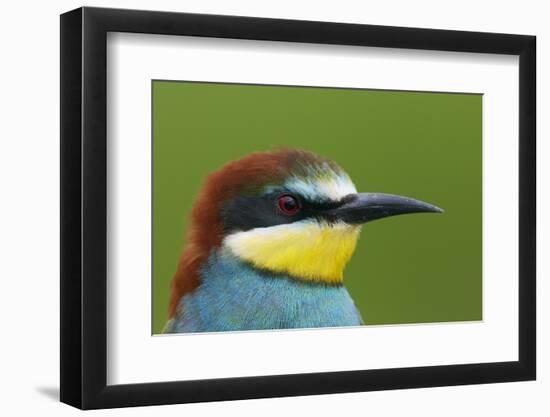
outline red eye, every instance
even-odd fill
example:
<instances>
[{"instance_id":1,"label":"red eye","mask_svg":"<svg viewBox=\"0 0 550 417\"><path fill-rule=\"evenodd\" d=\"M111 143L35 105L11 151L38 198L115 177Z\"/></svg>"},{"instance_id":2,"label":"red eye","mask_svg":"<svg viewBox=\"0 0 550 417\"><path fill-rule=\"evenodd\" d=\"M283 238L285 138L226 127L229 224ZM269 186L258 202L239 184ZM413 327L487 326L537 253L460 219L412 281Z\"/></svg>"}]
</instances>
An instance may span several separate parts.
<instances>
[{"instance_id":1,"label":"red eye","mask_svg":"<svg viewBox=\"0 0 550 417\"><path fill-rule=\"evenodd\" d=\"M278 200L278 207L284 214L289 215L295 215L300 209L300 205L298 200L294 197L290 195L283 195Z\"/></svg>"}]
</instances>

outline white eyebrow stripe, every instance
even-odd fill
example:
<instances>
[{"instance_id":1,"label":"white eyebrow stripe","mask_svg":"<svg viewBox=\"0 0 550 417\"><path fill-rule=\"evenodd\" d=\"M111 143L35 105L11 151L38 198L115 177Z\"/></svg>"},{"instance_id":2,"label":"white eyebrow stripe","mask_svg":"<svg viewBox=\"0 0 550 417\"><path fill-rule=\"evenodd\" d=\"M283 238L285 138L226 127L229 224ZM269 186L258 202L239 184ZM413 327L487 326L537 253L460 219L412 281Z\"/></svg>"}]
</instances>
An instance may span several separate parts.
<instances>
[{"instance_id":1,"label":"white eyebrow stripe","mask_svg":"<svg viewBox=\"0 0 550 417\"><path fill-rule=\"evenodd\" d=\"M351 180L347 175L335 174L324 177L292 177L286 181L284 185L289 191L293 192L313 201L324 200L328 200L337 201L347 195L357 193L357 189Z\"/></svg>"}]
</instances>

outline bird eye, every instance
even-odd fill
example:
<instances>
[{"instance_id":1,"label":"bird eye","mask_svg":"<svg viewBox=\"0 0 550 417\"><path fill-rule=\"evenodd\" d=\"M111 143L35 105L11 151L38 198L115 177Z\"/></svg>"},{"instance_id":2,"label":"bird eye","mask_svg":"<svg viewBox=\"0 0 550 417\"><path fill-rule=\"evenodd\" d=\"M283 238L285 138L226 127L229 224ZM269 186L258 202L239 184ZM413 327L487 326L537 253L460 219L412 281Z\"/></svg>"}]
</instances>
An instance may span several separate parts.
<instances>
[{"instance_id":1,"label":"bird eye","mask_svg":"<svg viewBox=\"0 0 550 417\"><path fill-rule=\"evenodd\" d=\"M295 215L301 209L299 202L296 198L291 195L285 195L278 198L278 207L284 214L289 215Z\"/></svg>"}]
</instances>

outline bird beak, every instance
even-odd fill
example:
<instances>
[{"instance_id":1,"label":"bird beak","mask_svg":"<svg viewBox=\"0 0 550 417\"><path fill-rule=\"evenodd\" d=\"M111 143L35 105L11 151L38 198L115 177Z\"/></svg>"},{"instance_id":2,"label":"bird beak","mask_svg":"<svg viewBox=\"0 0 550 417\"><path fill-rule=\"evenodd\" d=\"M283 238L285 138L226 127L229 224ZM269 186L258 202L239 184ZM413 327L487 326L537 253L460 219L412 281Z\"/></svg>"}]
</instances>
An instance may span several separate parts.
<instances>
[{"instance_id":1,"label":"bird beak","mask_svg":"<svg viewBox=\"0 0 550 417\"><path fill-rule=\"evenodd\" d=\"M351 224L358 224L396 215L427 212L432 213L443 213L442 209L425 202L406 197L388 194L376 193L360 193L348 195L342 200L343 204L327 213L329 219L336 221L342 221Z\"/></svg>"}]
</instances>

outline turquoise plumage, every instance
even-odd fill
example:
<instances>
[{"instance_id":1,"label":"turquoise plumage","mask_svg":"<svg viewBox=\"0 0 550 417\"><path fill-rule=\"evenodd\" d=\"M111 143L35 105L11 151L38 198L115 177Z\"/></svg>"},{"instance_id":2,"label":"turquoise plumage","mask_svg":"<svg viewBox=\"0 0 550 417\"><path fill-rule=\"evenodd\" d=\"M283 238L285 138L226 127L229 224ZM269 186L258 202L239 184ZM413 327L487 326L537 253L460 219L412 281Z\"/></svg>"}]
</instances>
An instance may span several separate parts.
<instances>
[{"instance_id":1,"label":"turquoise plumage","mask_svg":"<svg viewBox=\"0 0 550 417\"><path fill-rule=\"evenodd\" d=\"M242 262L230 253L222 250L213 252L200 272L201 284L199 288L183 297L174 318L168 323L165 333L200 332L328 327L357 326L362 323L361 317L345 287L341 285L329 285L321 283L309 283L300 281L284 275L277 275L258 270Z\"/></svg>"}]
</instances>

